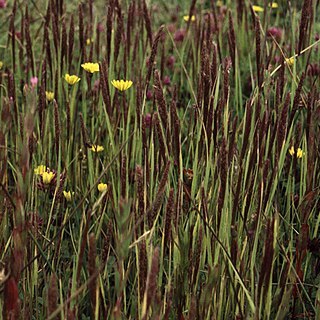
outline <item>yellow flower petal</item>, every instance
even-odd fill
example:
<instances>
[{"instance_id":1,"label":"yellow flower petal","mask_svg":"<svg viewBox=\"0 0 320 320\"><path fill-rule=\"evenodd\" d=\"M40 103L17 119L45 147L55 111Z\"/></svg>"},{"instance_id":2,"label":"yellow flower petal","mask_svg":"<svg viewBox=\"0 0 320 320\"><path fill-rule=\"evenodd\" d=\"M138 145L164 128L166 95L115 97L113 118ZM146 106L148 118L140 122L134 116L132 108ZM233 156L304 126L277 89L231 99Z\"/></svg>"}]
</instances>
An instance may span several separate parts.
<instances>
[{"instance_id":1,"label":"yellow flower petal","mask_svg":"<svg viewBox=\"0 0 320 320\"><path fill-rule=\"evenodd\" d=\"M49 102L53 100L54 98L54 92L49 91L45 91L46 95L47 102L48 100Z\"/></svg>"},{"instance_id":2,"label":"yellow flower petal","mask_svg":"<svg viewBox=\"0 0 320 320\"><path fill-rule=\"evenodd\" d=\"M34 169L34 173L37 175L42 175L42 173L44 173L47 169L48 168L44 165L39 165L38 167Z\"/></svg>"},{"instance_id":3,"label":"yellow flower petal","mask_svg":"<svg viewBox=\"0 0 320 320\"><path fill-rule=\"evenodd\" d=\"M133 82L130 80L126 80L120 79L122 80L113 80L112 79L111 84L120 91L124 91L128 89L132 86Z\"/></svg>"},{"instance_id":4,"label":"yellow flower petal","mask_svg":"<svg viewBox=\"0 0 320 320\"><path fill-rule=\"evenodd\" d=\"M78 76L74 75L72 75L66 74L65 77L64 77L68 84L73 85L81 80L80 79Z\"/></svg>"},{"instance_id":5,"label":"yellow flower petal","mask_svg":"<svg viewBox=\"0 0 320 320\"><path fill-rule=\"evenodd\" d=\"M41 174L43 183L46 184L50 184L55 175L54 173L50 171L51 172L44 172Z\"/></svg>"},{"instance_id":6,"label":"yellow flower petal","mask_svg":"<svg viewBox=\"0 0 320 320\"><path fill-rule=\"evenodd\" d=\"M86 62L88 63L81 64L82 68L86 71L91 73L98 72L99 70L99 65L100 64L96 63Z\"/></svg>"},{"instance_id":7,"label":"yellow flower petal","mask_svg":"<svg viewBox=\"0 0 320 320\"><path fill-rule=\"evenodd\" d=\"M1 60L0 62L0 70L1 70L3 66L3 62Z\"/></svg>"},{"instance_id":8,"label":"yellow flower petal","mask_svg":"<svg viewBox=\"0 0 320 320\"><path fill-rule=\"evenodd\" d=\"M97 187L99 192L103 192L107 190L108 186L108 185L103 183L99 183Z\"/></svg>"},{"instance_id":9,"label":"yellow flower petal","mask_svg":"<svg viewBox=\"0 0 320 320\"><path fill-rule=\"evenodd\" d=\"M269 3L269 7L270 7L274 9L278 8L278 3L274 2L273 1L270 5Z\"/></svg>"},{"instance_id":10,"label":"yellow flower petal","mask_svg":"<svg viewBox=\"0 0 320 320\"><path fill-rule=\"evenodd\" d=\"M263 7L258 6L256 5L252 5L252 9L256 12L263 12L264 11Z\"/></svg>"},{"instance_id":11,"label":"yellow flower petal","mask_svg":"<svg viewBox=\"0 0 320 320\"><path fill-rule=\"evenodd\" d=\"M74 192L68 191L63 191L63 194L66 200L69 202L72 200L72 196L74 195Z\"/></svg>"},{"instance_id":12,"label":"yellow flower petal","mask_svg":"<svg viewBox=\"0 0 320 320\"><path fill-rule=\"evenodd\" d=\"M304 154L304 153L301 148L298 148L297 151L297 158L302 158Z\"/></svg>"},{"instance_id":13,"label":"yellow flower petal","mask_svg":"<svg viewBox=\"0 0 320 320\"><path fill-rule=\"evenodd\" d=\"M295 153L295 151L293 145L289 150L289 153L292 157Z\"/></svg>"},{"instance_id":14,"label":"yellow flower petal","mask_svg":"<svg viewBox=\"0 0 320 320\"><path fill-rule=\"evenodd\" d=\"M286 58L285 60L287 64L287 65L292 66L293 66L295 60L294 57L289 57L291 58Z\"/></svg>"},{"instance_id":15,"label":"yellow flower petal","mask_svg":"<svg viewBox=\"0 0 320 320\"><path fill-rule=\"evenodd\" d=\"M92 145L91 150L94 152L100 152L104 150L104 147L99 145Z\"/></svg>"},{"instance_id":16,"label":"yellow flower petal","mask_svg":"<svg viewBox=\"0 0 320 320\"><path fill-rule=\"evenodd\" d=\"M184 21L188 22L189 20L189 15L184 15L186 16L183 16ZM193 22L197 19L196 18L193 14L191 17L191 22Z\"/></svg>"}]
</instances>

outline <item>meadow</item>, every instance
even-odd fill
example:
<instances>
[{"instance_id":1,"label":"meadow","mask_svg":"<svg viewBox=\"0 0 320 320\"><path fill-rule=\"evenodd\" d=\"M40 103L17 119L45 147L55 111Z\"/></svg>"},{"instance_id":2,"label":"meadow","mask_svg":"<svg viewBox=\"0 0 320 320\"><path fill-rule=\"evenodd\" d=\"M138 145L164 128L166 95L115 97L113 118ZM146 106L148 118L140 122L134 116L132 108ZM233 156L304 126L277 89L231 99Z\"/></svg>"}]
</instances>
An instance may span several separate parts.
<instances>
[{"instance_id":1,"label":"meadow","mask_svg":"<svg viewBox=\"0 0 320 320\"><path fill-rule=\"evenodd\" d=\"M132 319L136 320L157 319L237 319L271 320L292 319L320 319L320 196L320 0L279 0L271 3L267 0L199 0L166 2L162 0L92 0L84 1L42 0L0 0L0 313L3 319Z\"/></svg>"}]
</instances>

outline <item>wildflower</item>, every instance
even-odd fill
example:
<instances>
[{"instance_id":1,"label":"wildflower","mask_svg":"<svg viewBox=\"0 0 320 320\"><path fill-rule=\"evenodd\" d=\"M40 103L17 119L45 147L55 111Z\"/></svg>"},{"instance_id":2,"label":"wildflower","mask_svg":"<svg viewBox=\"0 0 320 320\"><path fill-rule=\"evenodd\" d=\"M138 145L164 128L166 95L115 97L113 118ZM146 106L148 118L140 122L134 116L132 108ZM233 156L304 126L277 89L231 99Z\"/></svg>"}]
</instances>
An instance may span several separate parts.
<instances>
[{"instance_id":1,"label":"wildflower","mask_svg":"<svg viewBox=\"0 0 320 320\"><path fill-rule=\"evenodd\" d=\"M36 86L38 82L38 78L36 77L31 77L30 82L33 88Z\"/></svg>"},{"instance_id":2,"label":"wildflower","mask_svg":"<svg viewBox=\"0 0 320 320\"><path fill-rule=\"evenodd\" d=\"M178 42L182 42L183 41L186 34L186 30L184 29L178 29L174 34L174 41Z\"/></svg>"},{"instance_id":3,"label":"wildflower","mask_svg":"<svg viewBox=\"0 0 320 320\"><path fill-rule=\"evenodd\" d=\"M70 202L72 199L73 194L74 196L74 192L69 191L65 191L64 189L63 194L64 196L67 201Z\"/></svg>"},{"instance_id":4,"label":"wildflower","mask_svg":"<svg viewBox=\"0 0 320 320\"><path fill-rule=\"evenodd\" d=\"M0 0L0 9L5 8L7 5L6 0Z\"/></svg>"},{"instance_id":5,"label":"wildflower","mask_svg":"<svg viewBox=\"0 0 320 320\"><path fill-rule=\"evenodd\" d=\"M216 2L217 7L222 7L223 5L223 1L219 0Z\"/></svg>"},{"instance_id":6,"label":"wildflower","mask_svg":"<svg viewBox=\"0 0 320 320\"><path fill-rule=\"evenodd\" d=\"M128 89L132 86L133 82L130 80L115 80L111 81L112 85L116 88L121 91L124 91Z\"/></svg>"},{"instance_id":7,"label":"wildflower","mask_svg":"<svg viewBox=\"0 0 320 320\"><path fill-rule=\"evenodd\" d=\"M53 100L54 98L54 92L49 91L45 91L47 101L49 101L49 102Z\"/></svg>"},{"instance_id":8,"label":"wildflower","mask_svg":"<svg viewBox=\"0 0 320 320\"><path fill-rule=\"evenodd\" d=\"M34 169L34 173L37 175L42 175L42 173L44 173L47 169L45 165L39 165L38 167Z\"/></svg>"},{"instance_id":9,"label":"wildflower","mask_svg":"<svg viewBox=\"0 0 320 320\"><path fill-rule=\"evenodd\" d=\"M144 117L145 122L146 126L147 127L151 127L152 121L152 115L150 113L146 113Z\"/></svg>"},{"instance_id":10,"label":"wildflower","mask_svg":"<svg viewBox=\"0 0 320 320\"><path fill-rule=\"evenodd\" d=\"M93 39L87 38L86 41L86 45L89 46L92 42L93 44Z\"/></svg>"},{"instance_id":11,"label":"wildflower","mask_svg":"<svg viewBox=\"0 0 320 320\"><path fill-rule=\"evenodd\" d=\"M286 58L285 60L287 64L287 65L292 66L293 66L295 58L294 60L294 57L289 57L291 58Z\"/></svg>"},{"instance_id":12,"label":"wildflower","mask_svg":"<svg viewBox=\"0 0 320 320\"><path fill-rule=\"evenodd\" d=\"M282 34L282 30L280 28L276 27L270 27L267 31L267 36L272 37L274 37L277 41L281 40Z\"/></svg>"},{"instance_id":13,"label":"wildflower","mask_svg":"<svg viewBox=\"0 0 320 320\"><path fill-rule=\"evenodd\" d=\"M80 81L80 78L78 76L74 75L72 75L66 74L65 77L64 77L68 84L73 85Z\"/></svg>"},{"instance_id":14,"label":"wildflower","mask_svg":"<svg viewBox=\"0 0 320 320\"><path fill-rule=\"evenodd\" d=\"M0 62L0 70L1 70L3 66L3 62L1 60Z\"/></svg>"},{"instance_id":15,"label":"wildflower","mask_svg":"<svg viewBox=\"0 0 320 320\"><path fill-rule=\"evenodd\" d=\"M298 159L302 158L305 153L303 152L301 148L298 148L297 151L297 158L300 158Z\"/></svg>"},{"instance_id":16,"label":"wildflower","mask_svg":"<svg viewBox=\"0 0 320 320\"><path fill-rule=\"evenodd\" d=\"M91 150L94 152L100 152L104 150L104 147L99 145L92 145Z\"/></svg>"},{"instance_id":17,"label":"wildflower","mask_svg":"<svg viewBox=\"0 0 320 320\"><path fill-rule=\"evenodd\" d=\"M163 79L163 84L166 85L170 85L171 81L170 82L170 77L169 76L165 76Z\"/></svg>"},{"instance_id":18,"label":"wildflower","mask_svg":"<svg viewBox=\"0 0 320 320\"><path fill-rule=\"evenodd\" d=\"M98 72L99 70L99 65L100 64L96 63L86 62L88 63L81 64L82 68L86 71L91 73Z\"/></svg>"},{"instance_id":19,"label":"wildflower","mask_svg":"<svg viewBox=\"0 0 320 320\"><path fill-rule=\"evenodd\" d=\"M292 157L295 153L295 151L293 146L291 146L291 148L289 149L289 153Z\"/></svg>"},{"instance_id":20,"label":"wildflower","mask_svg":"<svg viewBox=\"0 0 320 320\"><path fill-rule=\"evenodd\" d=\"M190 17L188 16L190 15L186 15L184 16L183 17L184 21L189 22ZM191 22L193 22L197 19L196 18L193 14L191 17Z\"/></svg>"},{"instance_id":21,"label":"wildflower","mask_svg":"<svg viewBox=\"0 0 320 320\"><path fill-rule=\"evenodd\" d=\"M261 6L253 5L252 6L253 11L258 12L263 12L264 10Z\"/></svg>"},{"instance_id":22,"label":"wildflower","mask_svg":"<svg viewBox=\"0 0 320 320\"><path fill-rule=\"evenodd\" d=\"M101 193L107 190L108 186L108 185L103 183L99 183L97 187L100 193L101 191Z\"/></svg>"},{"instance_id":23,"label":"wildflower","mask_svg":"<svg viewBox=\"0 0 320 320\"><path fill-rule=\"evenodd\" d=\"M45 172L47 171L44 172L41 174L43 183L46 184L50 184L55 175L56 174L50 171L51 172Z\"/></svg>"},{"instance_id":24,"label":"wildflower","mask_svg":"<svg viewBox=\"0 0 320 320\"><path fill-rule=\"evenodd\" d=\"M278 4L276 2L272 2L271 4L270 2L268 6L272 8L273 9L274 9L278 8Z\"/></svg>"}]
</instances>

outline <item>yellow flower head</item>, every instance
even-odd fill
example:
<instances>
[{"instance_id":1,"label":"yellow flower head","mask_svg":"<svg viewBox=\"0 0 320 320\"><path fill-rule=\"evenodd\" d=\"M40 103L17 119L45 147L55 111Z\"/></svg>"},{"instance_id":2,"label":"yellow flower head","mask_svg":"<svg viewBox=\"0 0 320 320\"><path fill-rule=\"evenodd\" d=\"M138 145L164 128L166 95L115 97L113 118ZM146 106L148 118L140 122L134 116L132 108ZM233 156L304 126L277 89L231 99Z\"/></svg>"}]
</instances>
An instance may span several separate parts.
<instances>
[{"instance_id":1,"label":"yellow flower head","mask_svg":"<svg viewBox=\"0 0 320 320\"><path fill-rule=\"evenodd\" d=\"M86 45L88 45L89 46L92 42L93 44L93 39L91 38L92 39L88 38L86 40Z\"/></svg>"},{"instance_id":2,"label":"yellow flower head","mask_svg":"<svg viewBox=\"0 0 320 320\"><path fill-rule=\"evenodd\" d=\"M107 190L108 189L108 185L103 183L99 183L97 187L100 193L101 191L101 193Z\"/></svg>"},{"instance_id":3,"label":"yellow flower head","mask_svg":"<svg viewBox=\"0 0 320 320\"><path fill-rule=\"evenodd\" d=\"M291 148L289 149L289 153L292 157L295 153L295 151L293 146L291 146Z\"/></svg>"},{"instance_id":4,"label":"yellow flower head","mask_svg":"<svg viewBox=\"0 0 320 320\"><path fill-rule=\"evenodd\" d=\"M100 152L104 150L104 147L99 145L92 145L91 150L94 152Z\"/></svg>"},{"instance_id":5,"label":"yellow flower head","mask_svg":"<svg viewBox=\"0 0 320 320\"><path fill-rule=\"evenodd\" d=\"M37 175L42 175L42 173L44 173L47 169L45 165L39 165L38 167L34 169L34 173Z\"/></svg>"},{"instance_id":6,"label":"yellow flower head","mask_svg":"<svg viewBox=\"0 0 320 320\"><path fill-rule=\"evenodd\" d=\"M252 5L252 7L253 11L258 12L263 12L264 11L263 7L255 5Z\"/></svg>"},{"instance_id":7,"label":"yellow flower head","mask_svg":"<svg viewBox=\"0 0 320 320\"><path fill-rule=\"evenodd\" d=\"M297 151L297 158L302 158L305 153L303 152L301 148L298 148Z\"/></svg>"},{"instance_id":8,"label":"yellow flower head","mask_svg":"<svg viewBox=\"0 0 320 320\"><path fill-rule=\"evenodd\" d=\"M100 64L96 63L86 62L88 63L81 64L82 68L86 71L91 73L98 72L99 72L99 65Z\"/></svg>"},{"instance_id":9,"label":"yellow flower head","mask_svg":"<svg viewBox=\"0 0 320 320\"><path fill-rule=\"evenodd\" d=\"M80 81L80 78L78 76L74 75L72 75L66 74L65 77L64 77L68 84L73 85Z\"/></svg>"},{"instance_id":10,"label":"yellow flower head","mask_svg":"<svg viewBox=\"0 0 320 320\"><path fill-rule=\"evenodd\" d=\"M128 89L132 86L133 82L129 80L115 80L111 81L112 85L116 88L121 91L124 91Z\"/></svg>"},{"instance_id":11,"label":"yellow flower head","mask_svg":"<svg viewBox=\"0 0 320 320\"><path fill-rule=\"evenodd\" d=\"M289 57L291 58L286 58L285 60L287 64L287 65L292 66L293 66L295 58L294 60L294 57Z\"/></svg>"},{"instance_id":12,"label":"yellow flower head","mask_svg":"<svg viewBox=\"0 0 320 320\"><path fill-rule=\"evenodd\" d=\"M43 183L46 184L50 184L55 175L55 173L54 173L50 171L51 172L44 172L41 174Z\"/></svg>"},{"instance_id":13,"label":"yellow flower head","mask_svg":"<svg viewBox=\"0 0 320 320\"><path fill-rule=\"evenodd\" d=\"M223 6L223 1L219 0L216 2L217 7L219 7Z\"/></svg>"},{"instance_id":14,"label":"yellow flower head","mask_svg":"<svg viewBox=\"0 0 320 320\"><path fill-rule=\"evenodd\" d=\"M72 200L72 196L74 195L74 192L68 191L63 191L63 194L66 200L69 202Z\"/></svg>"},{"instance_id":15,"label":"yellow flower head","mask_svg":"<svg viewBox=\"0 0 320 320\"><path fill-rule=\"evenodd\" d=\"M189 22L189 15L184 15L186 16L183 16L184 21ZM193 22L197 19L196 18L193 14L191 17L191 22Z\"/></svg>"},{"instance_id":16,"label":"yellow flower head","mask_svg":"<svg viewBox=\"0 0 320 320\"><path fill-rule=\"evenodd\" d=\"M278 4L275 2L271 2L273 3L269 3L269 8L270 6L273 10L274 9L278 8Z\"/></svg>"},{"instance_id":17,"label":"yellow flower head","mask_svg":"<svg viewBox=\"0 0 320 320\"><path fill-rule=\"evenodd\" d=\"M1 70L3 66L3 62L1 60L0 62L0 70Z\"/></svg>"},{"instance_id":18,"label":"yellow flower head","mask_svg":"<svg viewBox=\"0 0 320 320\"><path fill-rule=\"evenodd\" d=\"M48 100L49 102L53 100L54 98L54 92L49 91L45 91L46 95L47 102Z\"/></svg>"}]
</instances>

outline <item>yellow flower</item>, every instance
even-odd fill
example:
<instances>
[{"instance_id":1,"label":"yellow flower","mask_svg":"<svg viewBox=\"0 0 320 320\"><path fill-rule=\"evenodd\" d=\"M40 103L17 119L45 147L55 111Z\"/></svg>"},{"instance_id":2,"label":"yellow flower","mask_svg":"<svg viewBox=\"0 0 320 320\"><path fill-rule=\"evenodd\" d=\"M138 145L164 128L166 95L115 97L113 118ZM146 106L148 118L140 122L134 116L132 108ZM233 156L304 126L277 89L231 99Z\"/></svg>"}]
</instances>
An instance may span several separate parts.
<instances>
[{"instance_id":1,"label":"yellow flower","mask_svg":"<svg viewBox=\"0 0 320 320\"><path fill-rule=\"evenodd\" d=\"M0 70L1 70L3 66L3 62L1 60L0 62Z\"/></svg>"},{"instance_id":2,"label":"yellow flower","mask_svg":"<svg viewBox=\"0 0 320 320\"><path fill-rule=\"evenodd\" d=\"M107 190L108 189L108 185L103 183L99 183L97 187L100 193L101 191L101 193Z\"/></svg>"},{"instance_id":3,"label":"yellow flower","mask_svg":"<svg viewBox=\"0 0 320 320\"><path fill-rule=\"evenodd\" d=\"M72 200L72 196L74 195L74 192L68 191L63 191L63 194L66 200L69 202Z\"/></svg>"},{"instance_id":4,"label":"yellow flower","mask_svg":"<svg viewBox=\"0 0 320 320\"><path fill-rule=\"evenodd\" d=\"M216 2L217 7L219 7L223 6L223 1L219 0Z\"/></svg>"},{"instance_id":5,"label":"yellow flower","mask_svg":"<svg viewBox=\"0 0 320 320\"><path fill-rule=\"evenodd\" d=\"M184 15L186 16L183 16L184 21L188 22L189 20L189 15ZM193 22L197 19L196 18L193 14L191 17L191 22Z\"/></svg>"},{"instance_id":6,"label":"yellow flower","mask_svg":"<svg viewBox=\"0 0 320 320\"><path fill-rule=\"evenodd\" d=\"M37 175L43 175L41 174L47 170L47 169L45 165L39 165L38 167L34 169L34 173Z\"/></svg>"},{"instance_id":7,"label":"yellow flower","mask_svg":"<svg viewBox=\"0 0 320 320\"><path fill-rule=\"evenodd\" d=\"M128 89L132 86L133 82L129 80L115 80L111 81L112 85L116 88L121 91L124 91Z\"/></svg>"},{"instance_id":8,"label":"yellow flower","mask_svg":"<svg viewBox=\"0 0 320 320\"><path fill-rule=\"evenodd\" d=\"M256 5L252 5L252 7L253 11L258 12L262 12L265 10L261 7Z\"/></svg>"},{"instance_id":9,"label":"yellow flower","mask_svg":"<svg viewBox=\"0 0 320 320\"><path fill-rule=\"evenodd\" d=\"M86 71L91 73L98 72L99 70L99 65L100 64L96 63L86 62L88 63L81 64L82 68Z\"/></svg>"},{"instance_id":10,"label":"yellow flower","mask_svg":"<svg viewBox=\"0 0 320 320\"><path fill-rule=\"evenodd\" d=\"M54 173L50 171L51 172L44 172L41 174L43 183L46 184L50 184L55 175Z\"/></svg>"},{"instance_id":11,"label":"yellow flower","mask_svg":"<svg viewBox=\"0 0 320 320\"><path fill-rule=\"evenodd\" d=\"M91 150L94 152L100 152L104 150L104 147L99 145L92 145Z\"/></svg>"},{"instance_id":12,"label":"yellow flower","mask_svg":"<svg viewBox=\"0 0 320 320\"><path fill-rule=\"evenodd\" d=\"M47 102L48 100L49 102L53 100L54 98L54 92L49 91L45 91L46 95Z\"/></svg>"},{"instance_id":13,"label":"yellow flower","mask_svg":"<svg viewBox=\"0 0 320 320\"><path fill-rule=\"evenodd\" d=\"M86 45L89 46L92 42L93 44L93 39L91 38L92 39L88 38L86 40Z\"/></svg>"},{"instance_id":14,"label":"yellow flower","mask_svg":"<svg viewBox=\"0 0 320 320\"><path fill-rule=\"evenodd\" d=\"M278 8L278 4L276 2L272 2L270 5L270 2L268 6L274 9Z\"/></svg>"},{"instance_id":15,"label":"yellow flower","mask_svg":"<svg viewBox=\"0 0 320 320\"><path fill-rule=\"evenodd\" d=\"M66 74L65 77L64 77L68 84L73 85L81 80L80 79L78 76L74 75L72 75Z\"/></svg>"},{"instance_id":16,"label":"yellow flower","mask_svg":"<svg viewBox=\"0 0 320 320\"><path fill-rule=\"evenodd\" d=\"M291 58L286 58L285 60L287 64L287 65L292 66L294 63L294 59L295 61L294 57L289 57Z\"/></svg>"},{"instance_id":17,"label":"yellow flower","mask_svg":"<svg viewBox=\"0 0 320 320\"><path fill-rule=\"evenodd\" d=\"M303 152L301 148L298 148L297 151L297 158L302 158L305 153Z\"/></svg>"},{"instance_id":18,"label":"yellow flower","mask_svg":"<svg viewBox=\"0 0 320 320\"><path fill-rule=\"evenodd\" d=\"M293 146L291 146L291 148L289 149L289 153L292 157L295 153L295 151Z\"/></svg>"}]
</instances>

